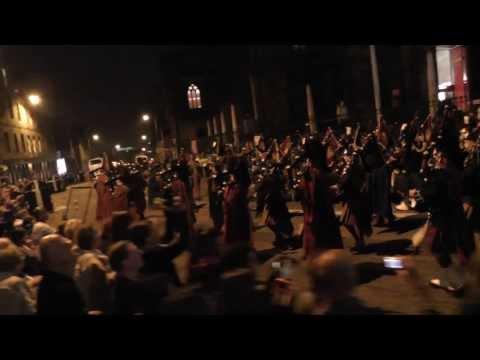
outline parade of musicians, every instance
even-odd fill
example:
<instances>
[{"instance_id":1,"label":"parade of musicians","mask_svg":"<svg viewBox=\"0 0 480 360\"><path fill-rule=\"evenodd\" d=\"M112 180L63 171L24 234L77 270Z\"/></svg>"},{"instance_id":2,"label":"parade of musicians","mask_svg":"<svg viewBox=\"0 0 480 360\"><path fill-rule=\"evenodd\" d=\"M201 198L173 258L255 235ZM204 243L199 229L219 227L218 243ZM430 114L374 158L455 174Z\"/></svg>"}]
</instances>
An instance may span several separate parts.
<instances>
[{"instance_id":1,"label":"parade of musicians","mask_svg":"<svg viewBox=\"0 0 480 360\"><path fill-rule=\"evenodd\" d=\"M157 119L145 112L141 116L142 122L153 126L151 134L141 136L143 149L111 160L104 151L91 151L73 171L58 173L66 184L46 191L47 177L21 173L2 178L0 258L0 315L194 315L275 314L280 315L477 314L480 306L480 256L477 245L480 238L480 106L432 92L426 104L400 118L383 111L375 48L368 49L373 88L372 118L355 118L343 100L336 104L336 118L328 120L319 118L309 84L305 88L305 118L276 137L273 130L257 131L240 138L234 105L230 105L232 138L222 136L226 128L224 115L207 122L207 142L199 145L196 137L177 138L167 150L164 129L158 129ZM205 100L196 84L187 86L188 109L201 109ZM88 133L89 150L101 140L100 135ZM432 81L431 53L427 53L427 81ZM258 101L253 97L254 118L258 117ZM255 82L250 77L250 94L256 94ZM116 145L112 153L121 154L122 146ZM86 195L74 195L80 189L86 190ZM191 148L180 146L190 142Z\"/></svg>"}]
</instances>

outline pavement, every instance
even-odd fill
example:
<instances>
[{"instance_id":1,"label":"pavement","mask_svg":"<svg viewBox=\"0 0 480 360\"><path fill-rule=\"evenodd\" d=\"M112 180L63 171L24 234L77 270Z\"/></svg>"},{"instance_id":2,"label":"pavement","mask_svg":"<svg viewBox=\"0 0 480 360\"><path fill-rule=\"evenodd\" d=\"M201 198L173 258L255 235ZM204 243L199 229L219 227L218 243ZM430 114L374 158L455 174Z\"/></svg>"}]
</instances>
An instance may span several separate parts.
<instances>
[{"instance_id":1,"label":"pavement","mask_svg":"<svg viewBox=\"0 0 480 360\"><path fill-rule=\"evenodd\" d=\"M380 308L390 313L401 314L420 314L430 308L440 314L458 314L463 300L442 290L429 288L428 281L438 272L438 266L431 255L422 253L415 255L411 254L408 249L411 243L411 236L425 223L426 215L413 212L396 212L397 220L394 226L390 228L382 227L374 227L374 232L367 242L367 250L365 254L351 255L356 268L358 285L355 291L355 295L370 307ZM411 256L419 273L423 292L412 286L405 276L384 268L383 261L384 256ZM256 224L253 235L255 250L262 252L267 252L273 248L274 234L266 227L261 224ZM62 217L65 211L68 197L68 191L53 195L54 211L49 221L52 225L57 226L63 221ZM208 214L208 205L205 200L200 200L201 206L197 214L197 223L204 226L213 226ZM186 280L188 276L186 272L189 254L185 252L175 260L181 279ZM149 209L146 216L157 224L163 230L164 218L162 209ZM88 212L90 218L85 221L100 229L100 224L96 223L93 216L96 208L96 195L94 194ZM353 238L342 226L341 231L345 249L349 250L354 244ZM296 274L304 285L308 285L301 265ZM294 216L293 221L294 227L298 230L303 220L302 216ZM271 266L270 262L266 262L259 268L259 272L268 273ZM296 211L301 210L301 205L296 202L289 202L289 209ZM339 206L335 208L337 215L341 214L342 210ZM302 250L298 250L295 256L302 257Z\"/></svg>"}]
</instances>

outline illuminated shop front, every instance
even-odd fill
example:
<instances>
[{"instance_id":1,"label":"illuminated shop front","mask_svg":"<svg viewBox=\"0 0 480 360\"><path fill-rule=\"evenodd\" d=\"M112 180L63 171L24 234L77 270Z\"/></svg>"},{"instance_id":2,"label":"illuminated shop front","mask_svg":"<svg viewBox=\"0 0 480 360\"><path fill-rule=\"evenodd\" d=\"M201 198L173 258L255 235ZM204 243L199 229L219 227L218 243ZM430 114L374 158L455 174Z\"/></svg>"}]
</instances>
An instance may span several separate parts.
<instances>
[{"instance_id":1,"label":"illuminated shop front","mask_svg":"<svg viewBox=\"0 0 480 360\"><path fill-rule=\"evenodd\" d=\"M470 107L470 101L469 80L467 68L467 47L459 45L443 45L436 47L436 58L438 78L438 97L439 101L451 101L459 110L468 111Z\"/></svg>"}]
</instances>

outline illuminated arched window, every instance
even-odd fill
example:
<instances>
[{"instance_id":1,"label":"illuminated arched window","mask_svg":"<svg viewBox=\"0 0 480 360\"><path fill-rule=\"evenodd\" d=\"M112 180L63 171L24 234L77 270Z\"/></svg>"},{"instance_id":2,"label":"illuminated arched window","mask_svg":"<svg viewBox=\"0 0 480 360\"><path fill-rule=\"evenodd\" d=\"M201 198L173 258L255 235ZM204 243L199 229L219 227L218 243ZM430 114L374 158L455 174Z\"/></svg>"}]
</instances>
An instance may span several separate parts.
<instances>
[{"instance_id":1,"label":"illuminated arched window","mask_svg":"<svg viewBox=\"0 0 480 360\"><path fill-rule=\"evenodd\" d=\"M195 85L191 84L188 89L187 96L188 94L188 98L189 108L192 109L198 109L202 108L201 96L199 88Z\"/></svg>"}]
</instances>

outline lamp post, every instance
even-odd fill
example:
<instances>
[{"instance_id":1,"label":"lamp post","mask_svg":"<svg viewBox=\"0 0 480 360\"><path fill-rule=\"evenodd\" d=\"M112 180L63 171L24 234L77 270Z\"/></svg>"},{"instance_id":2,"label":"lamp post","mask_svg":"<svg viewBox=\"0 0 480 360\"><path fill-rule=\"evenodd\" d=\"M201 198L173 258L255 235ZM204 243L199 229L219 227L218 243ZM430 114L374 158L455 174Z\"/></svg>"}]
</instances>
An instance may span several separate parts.
<instances>
[{"instance_id":1,"label":"lamp post","mask_svg":"<svg viewBox=\"0 0 480 360\"><path fill-rule=\"evenodd\" d=\"M159 139L159 135L157 119L153 116L147 113L144 113L141 117L142 121L145 123L153 123L152 134L151 139L152 137L152 144L153 152L156 157L157 153L157 143ZM144 139L142 136L142 140L147 140L145 139ZM162 141L162 139L159 140Z\"/></svg>"},{"instance_id":2,"label":"lamp post","mask_svg":"<svg viewBox=\"0 0 480 360\"><path fill-rule=\"evenodd\" d=\"M91 157L92 157L92 150L93 146L92 145L92 141L95 142L99 142L100 140L100 135L97 133L93 133L91 137L89 135L88 140L88 150Z\"/></svg>"},{"instance_id":3,"label":"lamp post","mask_svg":"<svg viewBox=\"0 0 480 360\"><path fill-rule=\"evenodd\" d=\"M382 116L381 96L379 80L379 76L378 65L377 60L376 49L374 45L370 45L369 49L370 51L370 58L372 73L372 79L374 94L375 105L377 121L378 125Z\"/></svg>"}]
</instances>

